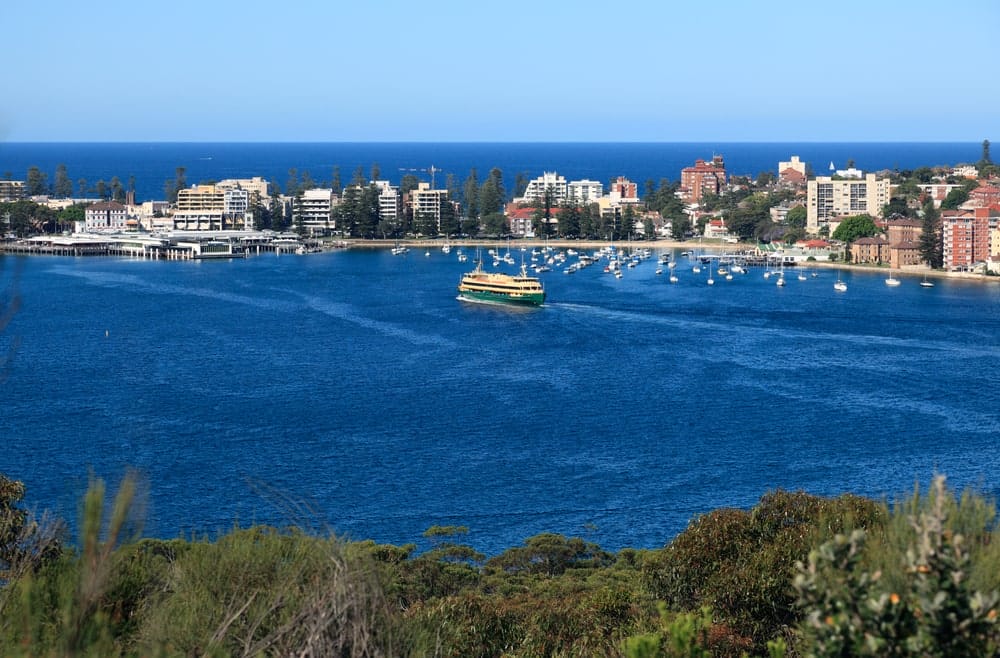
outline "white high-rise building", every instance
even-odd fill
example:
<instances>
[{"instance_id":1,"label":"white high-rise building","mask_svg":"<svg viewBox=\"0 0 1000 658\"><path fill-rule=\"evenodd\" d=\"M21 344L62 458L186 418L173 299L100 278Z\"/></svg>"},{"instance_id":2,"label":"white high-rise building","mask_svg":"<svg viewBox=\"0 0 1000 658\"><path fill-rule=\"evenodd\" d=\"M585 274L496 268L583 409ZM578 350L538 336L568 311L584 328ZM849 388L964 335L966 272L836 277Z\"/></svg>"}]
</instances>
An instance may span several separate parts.
<instances>
[{"instance_id":1,"label":"white high-rise building","mask_svg":"<svg viewBox=\"0 0 1000 658\"><path fill-rule=\"evenodd\" d=\"M415 224L422 217L433 216L436 226L440 229L441 210L442 204L447 203L447 190L439 190L431 189L430 183L420 182L418 188L410 191L410 201Z\"/></svg>"},{"instance_id":2,"label":"white high-rise building","mask_svg":"<svg viewBox=\"0 0 1000 658\"><path fill-rule=\"evenodd\" d=\"M565 178L555 172L543 172L543 175L530 181L525 191L523 198L524 202L534 203L544 200L546 190L551 190L553 205L557 205L565 201L568 195L568 185Z\"/></svg>"},{"instance_id":3,"label":"white high-rise building","mask_svg":"<svg viewBox=\"0 0 1000 658\"><path fill-rule=\"evenodd\" d=\"M869 173L862 179L855 178L839 180L829 176L820 176L807 182L807 230L811 233L815 233L823 226L827 225L831 219L839 216L868 214L875 218L881 216L882 208L890 201L890 182L888 178L878 179L875 174Z\"/></svg>"},{"instance_id":4,"label":"white high-rise building","mask_svg":"<svg viewBox=\"0 0 1000 658\"><path fill-rule=\"evenodd\" d=\"M377 186L379 193L378 201L379 205L379 215L381 219L397 225L401 214L402 203L398 188L390 184L389 181L374 181L373 184Z\"/></svg>"},{"instance_id":5,"label":"white high-rise building","mask_svg":"<svg viewBox=\"0 0 1000 658\"><path fill-rule=\"evenodd\" d=\"M603 196L603 184L596 181L586 180L570 181L567 187L567 200L572 203L583 204L595 202Z\"/></svg>"},{"instance_id":6,"label":"white high-rise building","mask_svg":"<svg viewBox=\"0 0 1000 658\"><path fill-rule=\"evenodd\" d=\"M301 224L309 235L313 236L329 234L335 227L335 221L332 213L336 197L331 188L312 188L304 191L300 197L296 197L293 209L293 225Z\"/></svg>"}]
</instances>

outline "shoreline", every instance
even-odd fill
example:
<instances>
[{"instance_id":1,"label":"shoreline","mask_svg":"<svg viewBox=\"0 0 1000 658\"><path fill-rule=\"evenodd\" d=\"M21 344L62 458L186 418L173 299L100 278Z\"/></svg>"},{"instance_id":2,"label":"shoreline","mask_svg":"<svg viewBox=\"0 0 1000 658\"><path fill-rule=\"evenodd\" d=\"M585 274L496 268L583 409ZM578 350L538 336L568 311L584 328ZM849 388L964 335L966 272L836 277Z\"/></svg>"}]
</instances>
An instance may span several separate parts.
<instances>
[{"instance_id":1,"label":"shoreline","mask_svg":"<svg viewBox=\"0 0 1000 658\"><path fill-rule=\"evenodd\" d=\"M595 249L613 245L636 248L700 250L717 248L723 251L752 249L757 245L750 243L714 243L668 240L625 242L615 242L604 240L544 240L523 238L507 240L471 239L448 240L447 244L454 248L484 247L489 248L524 247L529 248L544 247ZM887 266L815 260L798 262L794 267L813 267L825 269L836 269L864 273L892 273L903 276L944 280L951 280L1000 284L1000 277L968 272L957 272L929 269L921 266L901 269L892 269ZM345 247L359 249L387 249L397 245L413 248L439 248L446 243L444 239L411 239L397 240L379 239L365 240L356 238L338 241Z\"/></svg>"}]
</instances>

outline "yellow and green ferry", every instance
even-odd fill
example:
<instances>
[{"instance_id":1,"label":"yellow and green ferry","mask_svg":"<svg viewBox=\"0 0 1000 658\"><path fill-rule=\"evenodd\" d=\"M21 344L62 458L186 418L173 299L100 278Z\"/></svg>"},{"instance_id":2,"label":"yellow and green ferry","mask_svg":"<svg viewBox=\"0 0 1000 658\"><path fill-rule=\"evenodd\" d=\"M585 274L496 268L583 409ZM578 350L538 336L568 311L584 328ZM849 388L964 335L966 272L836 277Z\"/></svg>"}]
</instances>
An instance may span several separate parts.
<instances>
[{"instance_id":1,"label":"yellow and green ferry","mask_svg":"<svg viewBox=\"0 0 1000 658\"><path fill-rule=\"evenodd\" d=\"M503 273L492 273L483 271L481 259L474 270L464 275L458 287L459 299L472 302L503 304L525 306L541 306L545 299L545 293L539 278L528 276L526 266L522 264L519 276L514 276Z\"/></svg>"}]
</instances>

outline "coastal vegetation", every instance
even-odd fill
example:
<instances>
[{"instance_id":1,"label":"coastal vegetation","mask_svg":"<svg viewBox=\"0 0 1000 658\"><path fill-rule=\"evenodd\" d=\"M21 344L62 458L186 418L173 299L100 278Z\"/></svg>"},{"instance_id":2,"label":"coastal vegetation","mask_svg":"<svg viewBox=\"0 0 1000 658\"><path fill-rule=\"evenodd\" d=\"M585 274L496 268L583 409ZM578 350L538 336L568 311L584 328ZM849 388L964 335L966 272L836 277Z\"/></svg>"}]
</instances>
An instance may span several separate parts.
<instances>
[{"instance_id":1,"label":"coastal vegetation","mask_svg":"<svg viewBox=\"0 0 1000 658\"><path fill-rule=\"evenodd\" d=\"M974 493L949 491L943 477L891 504L847 494L830 498L800 492L770 491L750 510L719 509L692 519L687 529L660 548L608 551L581 538L544 533L490 557L461 542L467 528L435 525L421 538L427 549L339 539L334 533L308 533L296 527L237 527L216 537L142 539L136 480L127 475L110 501L102 482L93 480L83 500L76 538L69 538L64 523L34 517L23 509L24 485L0 476L0 654L11 656L57 655L106 656L172 655L512 656L986 656L1000 652L1000 627L997 622L1000 555L994 502Z\"/></svg>"}]
</instances>

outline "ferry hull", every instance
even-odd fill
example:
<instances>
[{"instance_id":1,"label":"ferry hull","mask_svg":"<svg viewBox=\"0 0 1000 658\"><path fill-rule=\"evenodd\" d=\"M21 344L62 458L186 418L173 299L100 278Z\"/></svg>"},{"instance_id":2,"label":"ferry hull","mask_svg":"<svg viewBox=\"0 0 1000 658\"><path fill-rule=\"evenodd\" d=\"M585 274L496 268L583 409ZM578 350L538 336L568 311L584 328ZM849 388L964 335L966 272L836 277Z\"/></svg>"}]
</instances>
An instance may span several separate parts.
<instances>
[{"instance_id":1,"label":"ferry hull","mask_svg":"<svg viewBox=\"0 0 1000 658\"><path fill-rule=\"evenodd\" d=\"M521 306L539 306L543 304L545 296L544 292L536 293L527 293L516 295L505 294L486 291L481 291L459 290L459 298L466 301Z\"/></svg>"}]
</instances>

